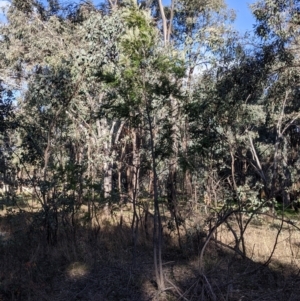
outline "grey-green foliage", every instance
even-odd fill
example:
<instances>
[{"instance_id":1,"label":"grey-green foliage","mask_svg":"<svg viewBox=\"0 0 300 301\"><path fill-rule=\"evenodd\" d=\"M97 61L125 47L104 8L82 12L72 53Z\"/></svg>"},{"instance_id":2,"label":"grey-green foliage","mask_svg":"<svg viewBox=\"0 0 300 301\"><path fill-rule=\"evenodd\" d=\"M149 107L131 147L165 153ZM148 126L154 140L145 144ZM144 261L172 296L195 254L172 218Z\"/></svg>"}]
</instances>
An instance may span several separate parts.
<instances>
[{"instance_id":1,"label":"grey-green foliage","mask_svg":"<svg viewBox=\"0 0 300 301\"><path fill-rule=\"evenodd\" d=\"M269 188L289 188L298 176L298 165L290 166L284 162L298 162L298 155L293 152L293 159L289 153L289 128L299 120L298 32L297 1L258 1L253 9L258 21L256 33L262 38L254 49L245 48L232 31L229 25L232 16L225 9L223 1L178 1L173 10L172 31L169 46L163 45L159 22L151 16L151 12L129 1L107 14L87 5L81 5L73 16L56 13L57 6L54 0L51 11L31 9L37 5L28 1L29 7L15 0L8 14L9 22L0 28L2 37L0 47L2 77L23 92L18 114L22 125L19 132L22 139L22 160L35 164L41 169L47 164L49 178L53 177L53 182L69 182L69 190L79 190L80 175L90 177L87 182L101 184L107 170L111 172L115 163L123 167L122 172L130 165L132 136L133 131L143 136L138 150L144 160L141 172L142 177L149 177L150 140L154 141L156 166L165 182L169 161L180 154L179 173L182 180L187 170L192 171L195 182L205 185L212 179L219 185L220 197L222 192L238 194L245 186L253 190L249 195L254 199L257 182L261 182ZM123 145L127 155L125 165L121 161ZM166 18L171 19L171 7L165 7ZM76 176L71 177L72 170Z\"/></svg>"},{"instance_id":2,"label":"grey-green foliage","mask_svg":"<svg viewBox=\"0 0 300 301\"><path fill-rule=\"evenodd\" d=\"M78 66L78 71L82 71L82 65L86 68L91 81L101 81L101 76L106 77L110 72L113 75L114 70L113 65L119 60L120 52L118 48L118 42L124 31L124 27L122 24L120 16L116 13L108 16L100 14L99 11L91 14L87 20L82 25L79 33L83 43L78 50L76 57L76 62Z\"/></svg>"},{"instance_id":3,"label":"grey-green foliage","mask_svg":"<svg viewBox=\"0 0 300 301\"><path fill-rule=\"evenodd\" d=\"M247 184L253 191L258 190L257 183L263 184L272 197L282 195L285 190L292 190L292 183L298 180L299 176L298 167L292 163L297 161L297 145L291 145L291 129L299 123L299 113L298 90L299 86L298 65L298 24L295 18L297 14L297 1L273 1L261 1L253 5L254 13L257 18L257 33L263 38L252 51L242 49L240 44L232 44L231 59L218 67L212 66L210 72L203 73L200 77L198 85L195 85L193 97L187 108L188 115L190 120L190 131L194 142L190 150L192 155L196 152L203 157L191 156L194 161L194 168L202 167L206 170L212 170L217 169L220 179L228 179L227 189L239 190Z\"/></svg>"}]
</instances>

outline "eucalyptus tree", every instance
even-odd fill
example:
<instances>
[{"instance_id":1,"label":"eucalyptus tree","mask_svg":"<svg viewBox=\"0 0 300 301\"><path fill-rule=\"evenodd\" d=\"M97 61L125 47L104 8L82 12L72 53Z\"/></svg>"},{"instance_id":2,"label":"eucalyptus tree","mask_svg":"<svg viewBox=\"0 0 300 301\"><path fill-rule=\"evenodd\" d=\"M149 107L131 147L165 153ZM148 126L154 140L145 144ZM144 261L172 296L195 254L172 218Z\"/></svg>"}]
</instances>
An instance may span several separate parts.
<instances>
[{"instance_id":1,"label":"eucalyptus tree","mask_svg":"<svg viewBox=\"0 0 300 301\"><path fill-rule=\"evenodd\" d=\"M172 145L172 155L169 159L168 177L166 182L166 186L169 208L174 219L179 234L179 225L183 222L178 209L178 204L180 200L179 193L180 191L183 199L192 199L197 192L195 177L196 173L192 173L188 163L188 151L191 140L189 134L189 124L183 109L184 104L190 101L194 87L193 83L197 78L210 65L216 63L215 59L221 48L223 48L231 31L229 24L233 19L234 15L226 9L225 2L216 0L218 1L172 1L167 5L160 1L154 2L148 1L153 16L157 19L157 26L160 30L162 34L165 47L171 45L180 52L180 54L185 63L186 73L181 85L181 92L185 93L185 97L184 101L178 101L175 96L169 104ZM181 163L179 167L178 162Z\"/></svg>"},{"instance_id":2,"label":"eucalyptus tree","mask_svg":"<svg viewBox=\"0 0 300 301\"><path fill-rule=\"evenodd\" d=\"M160 215L159 200L159 189L158 185L159 179L158 173L159 167L159 162L163 161L173 154L172 143L172 123L168 117L169 113L170 103L175 99L181 99L180 82L184 75L184 66L178 55L170 50L157 46L158 40L157 31L153 25L153 21L144 11L140 11L136 8L132 8L127 16L125 11L125 18L129 24L127 34L122 39L122 44L124 51L121 60L121 64L123 64L121 89L118 94L122 95L126 106L130 105L131 111L133 108L135 122L131 125L137 129L141 127L149 133L146 151L149 151L151 159L151 165L153 180L154 222L154 260L157 283L160 290L164 290L164 278L162 268L162 224Z\"/></svg>"},{"instance_id":3,"label":"eucalyptus tree","mask_svg":"<svg viewBox=\"0 0 300 301\"><path fill-rule=\"evenodd\" d=\"M298 95L299 83L299 55L298 51L299 41L299 1L276 1L267 0L265 1L258 1L252 8L257 21L256 28L256 33L262 40L263 53L265 60L269 66L268 80L263 97L263 102L266 108L267 118L266 123L268 127L269 135L273 135L273 140L274 146L271 153L270 171L268 188L270 193L269 197L272 198L281 193L283 198L287 204L290 202L288 193L293 189L293 183L299 182L299 158L291 146L290 141L291 135L296 134L293 130L299 123L300 118L299 111Z\"/></svg>"},{"instance_id":4,"label":"eucalyptus tree","mask_svg":"<svg viewBox=\"0 0 300 301\"><path fill-rule=\"evenodd\" d=\"M160 290L164 290L164 278L162 268L162 224L160 215L159 196L159 180L158 170L163 172L164 162L172 153L172 128L169 118L169 103L172 97L181 99L180 82L184 75L184 66L177 53L161 46L157 29L149 13L132 3L121 10L121 15L125 25L125 33L120 39L120 56L115 68L102 68L101 78L106 78L110 87L110 91L107 95L108 107L110 114L123 121L131 132L132 154L130 165L133 171L132 182L131 200L133 205L133 220L132 227L135 241L138 229L137 202L140 193L141 173L146 173L147 168L151 167L151 179L153 187L152 197L154 204L154 260L157 283ZM142 161L149 154L149 165Z\"/></svg>"},{"instance_id":5,"label":"eucalyptus tree","mask_svg":"<svg viewBox=\"0 0 300 301\"><path fill-rule=\"evenodd\" d=\"M109 88L114 80L113 74L117 70L116 66L121 52L119 44L120 37L124 32L119 11L106 16L99 11L95 11L83 22L80 33L81 37L86 43L77 51L74 68L75 72L83 75L85 80L81 87L82 100L73 111L79 113L78 109L87 112L79 118L81 126L90 141L88 149L89 157L88 172L92 182L101 174L103 195L108 204L113 197L113 191L115 191L112 181L113 171L117 156L120 137L125 123L121 120L116 118L105 109L108 107L107 97L111 92Z\"/></svg>"},{"instance_id":6,"label":"eucalyptus tree","mask_svg":"<svg viewBox=\"0 0 300 301\"><path fill-rule=\"evenodd\" d=\"M217 177L212 181L216 184L221 182L238 196L244 194L248 198L255 199L259 186L264 188L268 198L272 199L281 194L283 199L289 204L289 191L293 190L293 183L298 183L298 156L290 146L291 136L296 135L297 127L299 120L299 106L297 101L298 89L298 55L297 51L299 28L297 18L298 1L260 1L253 6L253 12L257 19L256 33L261 40L256 39L256 48L243 48L241 42L234 43L227 47L223 57L221 55L219 65L202 75L188 108L193 145L191 149L206 155L210 155L214 166L211 170L217 170ZM203 158L199 157L195 162L203 164ZM208 176L213 179L212 175Z\"/></svg>"},{"instance_id":7,"label":"eucalyptus tree","mask_svg":"<svg viewBox=\"0 0 300 301\"><path fill-rule=\"evenodd\" d=\"M57 223L57 211L59 206L66 207L74 213L74 200L78 206L83 202L83 177L91 159L89 155L91 140L85 126L90 120L96 121L90 116L94 109L94 104L87 103L83 95L85 74L75 63L79 59L78 50L82 36L80 29L80 22L54 14L52 8L50 14L45 8L37 7L35 2L26 3L33 5L24 7L17 0L10 8L7 15L9 22L1 27L2 40L1 49L3 77L10 83L12 78L14 86L21 91L22 100L18 105L18 114L20 122L19 132L22 138L22 143L16 147L22 148L21 163L29 162L39 171L37 174L27 173L33 185L40 187L40 200L46 213L52 214L54 222L46 216L46 221L49 240L55 240ZM73 197L73 201L69 203L70 193ZM54 225L54 229L50 228Z\"/></svg>"},{"instance_id":8,"label":"eucalyptus tree","mask_svg":"<svg viewBox=\"0 0 300 301\"><path fill-rule=\"evenodd\" d=\"M298 138L299 111L298 92L299 79L298 54L299 26L297 19L299 6L298 1L260 1L252 7L254 14L257 18L256 33L261 40L256 39L255 48L247 49L238 44L232 46L233 52L227 66L220 66L203 75L192 101L188 108L193 145L192 154L202 154L211 160L205 160L200 156L195 155L193 163L197 166L203 166L207 171L214 170L214 174L209 175L211 182L206 184L208 192L216 188L220 189L216 200L227 199L236 201L232 204L244 212L248 210L250 216L258 212L266 202L261 202L258 197L259 188L263 187L263 199L275 201L281 198L286 205L290 204L291 198L299 197L298 190L299 173ZM247 222L243 223L241 214L236 214L240 230L239 236L231 230L236 240L236 246L238 249L241 241L244 246L243 237L250 218ZM243 254L247 250L243 247ZM224 208L229 208L227 203Z\"/></svg>"}]
</instances>

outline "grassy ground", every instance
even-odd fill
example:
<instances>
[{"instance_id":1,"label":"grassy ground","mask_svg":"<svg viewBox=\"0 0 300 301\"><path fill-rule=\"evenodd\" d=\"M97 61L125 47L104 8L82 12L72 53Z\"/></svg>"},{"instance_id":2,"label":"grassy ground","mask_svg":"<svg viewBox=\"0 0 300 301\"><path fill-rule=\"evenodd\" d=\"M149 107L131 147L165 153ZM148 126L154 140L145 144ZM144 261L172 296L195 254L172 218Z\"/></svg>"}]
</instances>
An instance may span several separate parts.
<instances>
[{"instance_id":1,"label":"grassy ground","mask_svg":"<svg viewBox=\"0 0 300 301\"><path fill-rule=\"evenodd\" d=\"M166 290L163 294L158 294L153 270L152 247L152 239L146 237L144 229L140 227L135 261L132 260L133 248L129 212L125 212L122 226L117 212L113 219L98 219L93 225L87 226L82 218L85 212L78 216L77 222L73 225L69 219L59 226L57 245L47 245L45 231L37 205L33 207L19 213L19 209L3 211L0 220L0 300L47 300L51 301L68 300L105 300L109 301L186 300L237 300L300 300L300 277L299 273L300 259L299 247L300 241L300 231L295 228L298 222L297 215L293 216L295 224L282 223L281 219L262 217L251 222L244 234L246 257L236 251L236 237L240 235L238 223L233 215L226 224L222 224L214 233L204 252L203 263L204 269L199 273L199 256L214 222L199 210L185 217L185 227L181 227L182 249L178 247L177 235L167 228L168 217L165 218L165 237L163 255ZM246 216L242 224L247 222Z\"/></svg>"}]
</instances>

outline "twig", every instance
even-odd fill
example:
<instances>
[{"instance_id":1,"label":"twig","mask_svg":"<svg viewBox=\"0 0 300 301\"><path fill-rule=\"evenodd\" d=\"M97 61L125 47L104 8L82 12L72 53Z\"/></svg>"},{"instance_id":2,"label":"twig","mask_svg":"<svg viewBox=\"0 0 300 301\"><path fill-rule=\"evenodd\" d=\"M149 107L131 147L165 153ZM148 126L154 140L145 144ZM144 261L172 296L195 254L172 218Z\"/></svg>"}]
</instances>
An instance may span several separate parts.
<instances>
[{"instance_id":1,"label":"twig","mask_svg":"<svg viewBox=\"0 0 300 301\"><path fill-rule=\"evenodd\" d=\"M176 285L168 279L167 278L166 276L165 279L171 286L172 284L172 286L176 291L180 297L179 299L184 299L185 301L189 301L188 299L184 297L184 295Z\"/></svg>"},{"instance_id":2,"label":"twig","mask_svg":"<svg viewBox=\"0 0 300 301\"><path fill-rule=\"evenodd\" d=\"M213 291L211 286L208 280L204 274L202 274L201 277L203 277L206 282L211 294L212 299L215 301L217 300L216 297L216 296Z\"/></svg>"},{"instance_id":3,"label":"twig","mask_svg":"<svg viewBox=\"0 0 300 301\"><path fill-rule=\"evenodd\" d=\"M227 220L230 215L238 211L236 210L231 210L224 214L224 216L221 216L215 225L210 231L210 232L202 249L199 258L199 270L200 274L203 274L204 269L203 258L205 250L213 235L219 226Z\"/></svg>"},{"instance_id":4,"label":"twig","mask_svg":"<svg viewBox=\"0 0 300 301\"><path fill-rule=\"evenodd\" d=\"M263 266L268 266L273 256L276 249L278 243L278 239L280 234L282 230L284 221L282 217L280 227L278 230L275 241L272 251L269 257L265 263L264 262Z\"/></svg>"},{"instance_id":5,"label":"twig","mask_svg":"<svg viewBox=\"0 0 300 301\"><path fill-rule=\"evenodd\" d=\"M199 283L199 278L188 288L190 289L188 289L184 292L182 296L184 297L185 295L189 295L188 294L192 289L193 287L198 285Z\"/></svg>"}]
</instances>

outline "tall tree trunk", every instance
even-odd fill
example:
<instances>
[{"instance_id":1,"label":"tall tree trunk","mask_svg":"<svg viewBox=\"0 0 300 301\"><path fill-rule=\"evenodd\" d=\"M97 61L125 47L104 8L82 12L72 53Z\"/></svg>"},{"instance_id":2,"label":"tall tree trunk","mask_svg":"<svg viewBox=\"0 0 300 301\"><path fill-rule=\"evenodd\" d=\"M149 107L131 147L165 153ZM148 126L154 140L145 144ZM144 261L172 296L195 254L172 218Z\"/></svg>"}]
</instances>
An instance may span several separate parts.
<instances>
[{"instance_id":1,"label":"tall tree trunk","mask_svg":"<svg viewBox=\"0 0 300 301\"><path fill-rule=\"evenodd\" d=\"M113 164L112 139L114 131L115 125L117 123L113 122L110 131L108 127L107 120L103 118L102 123L103 125L102 132L106 138L106 140L104 143L104 147L105 161L103 165L104 175L103 187L104 191L104 197L107 201L105 205L105 209L106 217L108 218L110 214L109 212L110 210L110 206L112 194L112 172ZM100 128L99 123L98 121L98 128Z\"/></svg>"},{"instance_id":2,"label":"tall tree trunk","mask_svg":"<svg viewBox=\"0 0 300 301\"><path fill-rule=\"evenodd\" d=\"M111 162L107 161L105 162L104 163L104 195L105 199L109 199L111 197L112 187L112 166Z\"/></svg>"},{"instance_id":3,"label":"tall tree trunk","mask_svg":"<svg viewBox=\"0 0 300 301\"><path fill-rule=\"evenodd\" d=\"M152 163L153 181L153 187L154 195L153 193L154 209L154 217L153 240L153 246L154 264L156 279L159 291L164 291L165 289L164 278L162 264L162 225L160 212L159 208L158 189L158 182L156 166L155 150L154 131L151 117L150 112L149 104L147 102L146 106L147 118L150 134L150 146Z\"/></svg>"},{"instance_id":4,"label":"tall tree trunk","mask_svg":"<svg viewBox=\"0 0 300 301\"><path fill-rule=\"evenodd\" d=\"M177 125L178 109L176 100L171 96L170 99L171 122L172 126L172 149L173 151L170 159L169 166L169 173L167 185L168 195L168 203L169 209L173 218L174 218L178 236L178 242L181 249L181 245L180 228L179 230L180 222L180 217L178 209L176 190L177 178L177 169L178 147L178 142L177 135L178 129Z\"/></svg>"},{"instance_id":5,"label":"tall tree trunk","mask_svg":"<svg viewBox=\"0 0 300 301\"><path fill-rule=\"evenodd\" d=\"M139 138L140 140L139 134L139 130L137 129L133 129L132 132L132 143L133 147L132 152L132 173L133 171L132 181L131 188L132 186L131 194L130 198L131 197L133 209L133 216L131 228L134 248L133 246L133 260L134 266L136 263L136 250L138 237L139 217L137 211L137 200L139 192L139 184L140 162L140 152L139 145L140 147Z\"/></svg>"}]
</instances>

